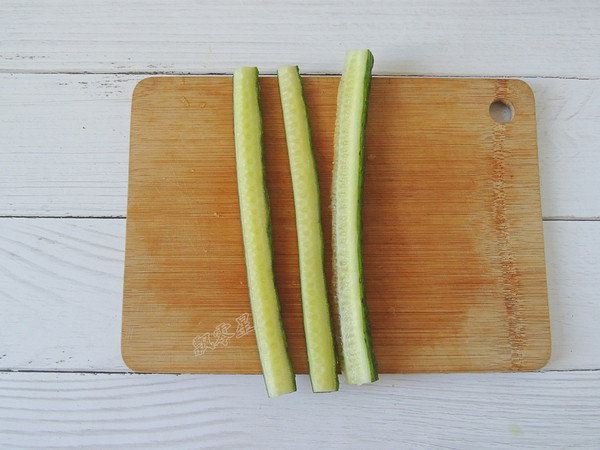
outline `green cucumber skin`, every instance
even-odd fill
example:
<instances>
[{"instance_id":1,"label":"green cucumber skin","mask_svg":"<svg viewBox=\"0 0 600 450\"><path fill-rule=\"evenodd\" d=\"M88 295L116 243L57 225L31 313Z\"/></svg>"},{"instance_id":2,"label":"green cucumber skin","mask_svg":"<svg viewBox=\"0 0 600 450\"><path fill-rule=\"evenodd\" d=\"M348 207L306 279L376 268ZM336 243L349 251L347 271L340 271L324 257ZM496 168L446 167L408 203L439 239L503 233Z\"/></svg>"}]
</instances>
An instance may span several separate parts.
<instances>
[{"instance_id":1,"label":"green cucumber skin","mask_svg":"<svg viewBox=\"0 0 600 450\"><path fill-rule=\"evenodd\" d=\"M368 99L371 86L371 74L374 63L374 59L372 53L368 51L367 69L365 72L364 87L365 97L361 120L361 128L359 162L358 191L359 193L357 213L359 225L357 229L358 237L358 249L357 247L360 286L360 295L362 306L365 344L370 353L369 358L371 373L371 381L378 381L377 361L374 353L374 349L370 329L369 315L366 300L363 272L362 247L362 222L361 217L363 201L364 172L365 168L365 141L368 105Z\"/></svg>"},{"instance_id":2,"label":"green cucumber skin","mask_svg":"<svg viewBox=\"0 0 600 450\"><path fill-rule=\"evenodd\" d=\"M308 109L304 95L298 66L295 66L295 71L300 82L301 90L301 98L306 116L306 120L309 134L308 138L310 145L310 158L313 169L316 176L316 189L320 200L320 189L318 177L318 168L313 146ZM334 363L331 369L333 372L332 377L335 381L330 391L318 391L321 392L330 392L339 390L339 380L337 374L337 365L338 367L337 353L335 347L335 339L333 329L333 321L331 313L329 315L329 324L333 347L332 351L334 359ZM318 224L320 233L318 238L320 239L321 261L325 262L325 254L324 239L322 225L322 217L319 200L318 219ZM327 283L324 275L323 279L324 287L324 291L327 292ZM305 342L308 350L309 345L307 333L305 331ZM311 358L308 358L309 370L311 374ZM290 170L292 170L292 162L290 158ZM284 109L283 100L282 98L282 110ZM298 245L301 245L299 237L298 238ZM321 270L325 273L324 265ZM285 117L284 119L284 129L285 127ZM306 330L306 321L305 328ZM300 259L300 251L299 256Z\"/></svg>"},{"instance_id":3,"label":"green cucumber skin","mask_svg":"<svg viewBox=\"0 0 600 450\"><path fill-rule=\"evenodd\" d=\"M266 174L264 160L263 122L260 104L260 87L258 75L258 69L256 69L256 89L258 105L260 128L260 153L262 172L262 183L265 202L267 206L264 211L267 226L266 231L268 238L268 247L271 264L271 273L274 277L274 264L272 234L272 227L270 215L269 196L266 187ZM277 292L275 290L277 298L277 309L279 316L279 326L285 348L287 349L287 340L281 316L281 306ZM266 382L265 369L262 357L259 357L263 378L268 395L272 397L271 393ZM293 378L294 372L291 359L287 352L287 362ZM292 379L293 392L297 389L295 378ZM240 184L238 182L238 195L240 199L242 195ZM247 275L247 279L250 279L250 269L247 265L246 269ZM235 113L233 116L233 129L236 130L235 117ZM249 289L250 302L252 303L253 292ZM242 237L245 250L246 246L244 233L242 233ZM255 326L255 331L257 342L259 338L257 331L257 327ZM275 281L273 277L273 283L275 286ZM235 105L235 98L232 103ZM243 212L240 209L240 214Z\"/></svg>"}]
</instances>

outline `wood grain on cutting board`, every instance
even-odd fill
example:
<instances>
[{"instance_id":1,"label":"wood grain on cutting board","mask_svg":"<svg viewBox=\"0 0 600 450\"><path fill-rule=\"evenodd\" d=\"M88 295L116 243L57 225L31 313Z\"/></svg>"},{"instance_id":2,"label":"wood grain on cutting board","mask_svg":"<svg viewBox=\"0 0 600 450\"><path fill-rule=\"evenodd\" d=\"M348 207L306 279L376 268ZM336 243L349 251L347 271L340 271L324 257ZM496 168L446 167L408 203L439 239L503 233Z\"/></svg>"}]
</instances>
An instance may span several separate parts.
<instances>
[{"instance_id":1,"label":"wood grain on cutting board","mask_svg":"<svg viewBox=\"0 0 600 450\"><path fill-rule=\"evenodd\" d=\"M542 367L550 356L550 339L538 171L534 94L525 83L515 80L402 78L373 78L368 114L363 212L364 278L374 345L380 373L532 370ZM124 360L132 370L148 372L225 373L260 373L260 366L251 325L238 205L232 121L232 77L155 77L139 82L133 97L124 292L122 348ZM302 321L292 189L276 78L260 78L267 180L271 209L275 275L292 364L298 373L307 373ZM327 268L329 278L331 219L329 204L338 77L304 77L303 82L310 117L321 188ZM512 105L514 117L510 123L498 125L489 115L489 105L498 98Z\"/></svg>"}]
</instances>

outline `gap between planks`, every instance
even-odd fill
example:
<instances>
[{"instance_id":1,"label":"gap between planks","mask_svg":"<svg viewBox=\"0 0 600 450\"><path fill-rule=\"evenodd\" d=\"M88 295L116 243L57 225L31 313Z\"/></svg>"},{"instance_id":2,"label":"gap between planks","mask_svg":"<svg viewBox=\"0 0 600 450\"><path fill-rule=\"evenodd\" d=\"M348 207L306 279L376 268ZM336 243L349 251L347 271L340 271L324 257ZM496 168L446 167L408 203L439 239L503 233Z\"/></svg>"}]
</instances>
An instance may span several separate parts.
<instances>
[{"instance_id":1,"label":"gap between planks","mask_svg":"<svg viewBox=\"0 0 600 450\"><path fill-rule=\"evenodd\" d=\"M233 375L240 376L262 376L259 374L207 374L199 373L195 374L185 373L149 372L120 371L110 370L105 371L99 370L63 370L25 369L0 369L0 374L16 374L20 373L27 374L79 374L102 375L153 375L182 376L228 376ZM419 375L428 376L435 375L439 376L444 375L456 375L475 374L483 376L493 374L526 374L563 373L594 372L600 372L600 368L591 368L589 369L543 369L532 371L526 371L486 372L465 372L443 373L407 373L385 374L378 374L382 377L409 376L413 377ZM308 377L308 374L299 374L298 372L297 377Z\"/></svg>"},{"instance_id":2,"label":"gap between planks","mask_svg":"<svg viewBox=\"0 0 600 450\"><path fill-rule=\"evenodd\" d=\"M29 69L0 69L0 74L17 75L77 75L104 76L108 75L129 76L232 76L233 72L203 72L181 71L89 71L85 70L75 71L53 71ZM523 80L550 79L582 81L595 81L600 80L600 77L572 76L548 75L500 75L478 74L449 75L440 73L422 74L403 74L382 72L380 73L373 73L373 77L416 78L443 78L460 79L464 78L471 79L487 79L491 78L498 79L519 79ZM341 73L331 72L304 72L300 71L301 76L341 76ZM260 76L277 76L276 71L261 71Z\"/></svg>"},{"instance_id":3,"label":"gap between planks","mask_svg":"<svg viewBox=\"0 0 600 450\"><path fill-rule=\"evenodd\" d=\"M125 215L95 216L70 216L66 215L54 216L49 215L45 216L41 215L0 215L0 219L66 219L70 220L75 219L112 219L119 220L128 219ZM595 216L593 217L543 217L543 222L556 222L560 221L565 222L589 222L600 221L600 217Z\"/></svg>"}]
</instances>

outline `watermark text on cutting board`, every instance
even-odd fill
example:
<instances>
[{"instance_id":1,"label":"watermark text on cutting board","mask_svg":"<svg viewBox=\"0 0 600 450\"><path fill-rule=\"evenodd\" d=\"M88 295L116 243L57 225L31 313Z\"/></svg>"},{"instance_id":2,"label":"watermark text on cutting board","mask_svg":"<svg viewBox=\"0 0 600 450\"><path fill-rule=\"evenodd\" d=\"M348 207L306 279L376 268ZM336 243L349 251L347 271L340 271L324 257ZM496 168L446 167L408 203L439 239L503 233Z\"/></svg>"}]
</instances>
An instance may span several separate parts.
<instances>
[{"instance_id":1,"label":"watermark text on cutting board","mask_svg":"<svg viewBox=\"0 0 600 450\"><path fill-rule=\"evenodd\" d=\"M231 339L239 339L243 337L254 330L251 318L249 313L244 313L236 318L235 332L232 332L232 324L228 322L224 322L220 323L215 327L214 331L195 336L193 339L194 356L202 356L209 350L214 350L219 347L227 347Z\"/></svg>"}]
</instances>

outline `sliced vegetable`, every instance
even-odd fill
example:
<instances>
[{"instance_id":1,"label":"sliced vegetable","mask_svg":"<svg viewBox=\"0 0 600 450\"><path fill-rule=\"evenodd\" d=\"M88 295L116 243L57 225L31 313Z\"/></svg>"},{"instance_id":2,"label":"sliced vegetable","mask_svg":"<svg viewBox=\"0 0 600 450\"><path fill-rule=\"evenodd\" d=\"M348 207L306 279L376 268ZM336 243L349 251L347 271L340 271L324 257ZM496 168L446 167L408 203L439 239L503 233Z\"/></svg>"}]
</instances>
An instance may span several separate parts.
<instances>
[{"instance_id":1,"label":"sliced vegetable","mask_svg":"<svg viewBox=\"0 0 600 450\"><path fill-rule=\"evenodd\" d=\"M369 50L354 50L347 53L343 71L338 90L337 109L334 142L334 165L332 189L333 265L333 279L335 299L338 308L341 339L341 366L346 382L350 384L361 384L378 380L377 367L369 327L363 280L361 232L361 213L364 164L364 146L368 99L373 61L373 56Z\"/></svg>"},{"instance_id":2,"label":"sliced vegetable","mask_svg":"<svg viewBox=\"0 0 600 450\"><path fill-rule=\"evenodd\" d=\"M286 66L278 69L278 80L293 188L298 246L304 329L311 382L314 392L325 392L338 390L337 364L324 267L324 248L321 222L320 193L315 157L313 152L308 114L303 94L302 83L297 66Z\"/></svg>"},{"instance_id":3,"label":"sliced vegetable","mask_svg":"<svg viewBox=\"0 0 600 450\"><path fill-rule=\"evenodd\" d=\"M265 175L263 159L262 122L259 99L258 69L248 67L240 67L235 72L233 78L233 108L237 179L242 230L250 300L258 350L268 395L273 397L295 391L296 387L294 373L287 350L285 333L283 327L273 273L273 256L270 231L270 220L269 203L265 183Z\"/></svg>"}]
</instances>

